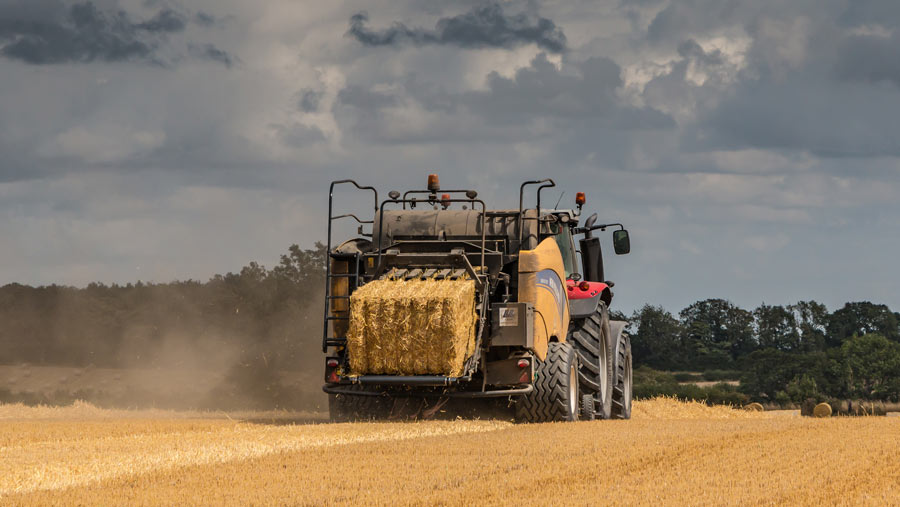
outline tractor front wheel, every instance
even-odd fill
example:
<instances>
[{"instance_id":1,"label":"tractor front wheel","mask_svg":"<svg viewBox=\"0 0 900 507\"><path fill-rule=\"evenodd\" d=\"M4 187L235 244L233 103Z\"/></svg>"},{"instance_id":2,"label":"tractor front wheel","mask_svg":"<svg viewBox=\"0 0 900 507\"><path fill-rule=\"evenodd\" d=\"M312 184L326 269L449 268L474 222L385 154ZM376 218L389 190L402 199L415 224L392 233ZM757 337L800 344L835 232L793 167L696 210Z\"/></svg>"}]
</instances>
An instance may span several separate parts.
<instances>
[{"instance_id":1,"label":"tractor front wheel","mask_svg":"<svg viewBox=\"0 0 900 507\"><path fill-rule=\"evenodd\" d=\"M569 327L567 342L572 344L577 354L579 361L579 380L582 393L593 395L596 418L601 419L609 419L611 414L613 399L613 391L616 381L614 370L614 350L613 343L610 339L610 324L606 307L602 303L595 312L588 317L580 319L573 319Z\"/></svg>"}]
</instances>

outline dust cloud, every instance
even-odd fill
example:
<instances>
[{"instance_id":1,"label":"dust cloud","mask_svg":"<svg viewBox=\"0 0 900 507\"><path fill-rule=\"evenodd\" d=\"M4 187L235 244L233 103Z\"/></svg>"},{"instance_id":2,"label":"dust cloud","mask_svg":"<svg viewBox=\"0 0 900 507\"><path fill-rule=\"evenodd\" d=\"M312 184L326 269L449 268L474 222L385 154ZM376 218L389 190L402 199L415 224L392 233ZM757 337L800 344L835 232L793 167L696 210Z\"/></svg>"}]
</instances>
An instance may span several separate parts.
<instances>
[{"instance_id":1,"label":"dust cloud","mask_svg":"<svg viewBox=\"0 0 900 507\"><path fill-rule=\"evenodd\" d=\"M277 409L313 412L327 410L327 398L322 391L324 356L321 351L323 283L315 278L302 284L285 284L264 273L246 273L247 267L240 274L217 277L205 283L191 282L113 286L92 285L85 288L8 286L0 288L0 402L63 405L80 399L107 408L156 408L212 410Z\"/></svg>"}]
</instances>

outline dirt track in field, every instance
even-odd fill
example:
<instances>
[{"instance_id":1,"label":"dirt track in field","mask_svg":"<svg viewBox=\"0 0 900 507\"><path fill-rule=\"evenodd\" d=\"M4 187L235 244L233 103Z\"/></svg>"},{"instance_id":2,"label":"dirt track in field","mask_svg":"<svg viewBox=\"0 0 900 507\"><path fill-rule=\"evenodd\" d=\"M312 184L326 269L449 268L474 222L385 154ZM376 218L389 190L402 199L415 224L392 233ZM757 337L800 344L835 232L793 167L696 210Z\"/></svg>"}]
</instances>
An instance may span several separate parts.
<instances>
[{"instance_id":1,"label":"dirt track in field","mask_svg":"<svg viewBox=\"0 0 900 507\"><path fill-rule=\"evenodd\" d=\"M803 503L896 503L900 497L900 420L893 418L859 418L805 419L792 414L752 413L663 400L636 403L633 420L516 426L504 421L436 421L408 423L323 424L318 414L260 413L234 414L101 410L85 404L64 408L31 408L12 405L0 406L0 503L25 504L220 503L365 504L577 503Z\"/></svg>"}]
</instances>

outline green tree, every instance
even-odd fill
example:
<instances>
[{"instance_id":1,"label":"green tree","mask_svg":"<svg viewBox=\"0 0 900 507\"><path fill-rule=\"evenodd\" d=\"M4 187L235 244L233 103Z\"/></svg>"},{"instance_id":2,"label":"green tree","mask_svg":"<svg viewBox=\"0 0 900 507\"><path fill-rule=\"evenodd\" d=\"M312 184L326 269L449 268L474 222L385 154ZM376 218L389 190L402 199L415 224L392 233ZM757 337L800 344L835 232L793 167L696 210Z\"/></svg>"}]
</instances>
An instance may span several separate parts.
<instances>
[{"instance_id":1,"label":"green tree","mask_svg":"<svg viewBox=\"0 0 900 507\"><path fill-rule=\"evenodd\" d=\"M886 305L865 301L859 302L846 303L844 307L832 313L828 320L827 331L827 341L830 346L839 346L845 341L855 336L873 333L879 334L890 340L900 341L900 321L896 313L892 312Z\"/></svg>"},{"instance_id":2,"label":"green tree","mask_svg":"<svg viewBox=\"0 0 900 507\"><path fill-rule=\"evenodd\" d=\"M800 337L800 349L805 352L822 351L826 349L826 330L829 318L829 314L825 306L814 301L802 301L790 306L786 308L793 314L796 330Z\"/></svg>"},{"instance_id":3,"label":"green tree","mask_svg":"<svg viewBox=\"0 0 900 507\"><path fill-rule=\"evenodd\" d=\"M798 351L801 347L801 336L795 322L793 313L782 306L771 306L763 304L753 311L758 343L761 348L773 348L783 351Z\"/></svg>"},{"instance_id":4,"label":"green tree","mask_svg":"<svg viewBox=\"0 0 900 507\"><path fill-rule=\"evenodd\" d=\"M817 383L813 375L808 373L803 373L794 377L787 385L785 391L792 402L801 402L810 398L816 399L820 398L820 394Z\"/></svg>"},{"instance_id":5,"label":"green tree","mask_svg":"<svg viewBox=\"0 0 900 507\"><path fill-rule=\"evenodd\" d=\"M709 299L692 304L680 312L683 334L683 342L690 354L692 366L703 369L730 367L734 360L751 352L756 348L756 341L752 330L753 315L723 299Z\"/></svg>"},{"instance_id":6,"label":"green tree","mask_svg":"<svg viewBox=\"0 0 900 507\"><path fill-rule=\"evenodd\" d=\"M304 250L295 244L290 246L288 254L281 256L280 264L272 270L271 275L299 287L304 287L314 283L324 284L325 266L327 256L326 245L316 241L314 249Z\"/></svg>"},{"instance_id":7,"label":"green tree","mask_svg":"<svg viewBox=\"0 0 900 507\"><path fill-rule=\"evenodd\" d=\"M659 369L674 369L682 366L686 358L681 342L682 331L679 321L669 312L658 306L646 305L639 310L635 312L630 320L632 329L631 336L633 357L636 365L646 365Z\"/></svg>"},{"instance_id":8,"label":"green tree","mask_svg":"<svg viewBox=\"0 0 900 507\"><path fill-rule=\"evenodd\" d=\"M897 400L900 395L900 344L889 340L881 335L871 333L861 336L857 336L845 341L841 347L846 373L847 391L850 396L865 399Z\"/></svg>"},{"instance_id":9,"label":"green tree","mask_svg":"<svg viewBox=\"0 0 900 507\"><path fill-rule=\"evenodd\" d=\"M805 374L817 385L824 367L825 357L822 353L808 354L795 354L772 348L756 350L741 361L744 372L741 378L740 390L756 399L762 399L775 400L779 392L785 392L792 381L796 379L802 379ZM807 390L810 386L810 382L806 381L802 387ZM798 391L802 386L797 385Z\"/></svg>"}]
</instances>

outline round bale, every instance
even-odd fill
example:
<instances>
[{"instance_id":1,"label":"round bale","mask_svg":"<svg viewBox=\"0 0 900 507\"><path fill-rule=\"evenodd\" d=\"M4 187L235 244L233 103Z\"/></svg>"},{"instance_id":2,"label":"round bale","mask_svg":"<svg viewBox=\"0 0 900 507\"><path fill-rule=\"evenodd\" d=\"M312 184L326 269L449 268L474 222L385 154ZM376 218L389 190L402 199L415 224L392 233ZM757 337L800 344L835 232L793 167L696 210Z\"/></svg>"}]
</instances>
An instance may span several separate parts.
<instances>
[{"instance_id":1,"label":"round bale","mask_svg":"<svg viewBox=\"0 0 900 507\"><path fill-rule=\"evenodd\" d=\"M832 407L827 403L822 403L817 404L813 411L813 415L818 418L829 417L832 415Z\"/></svg>"}]
</instances>

